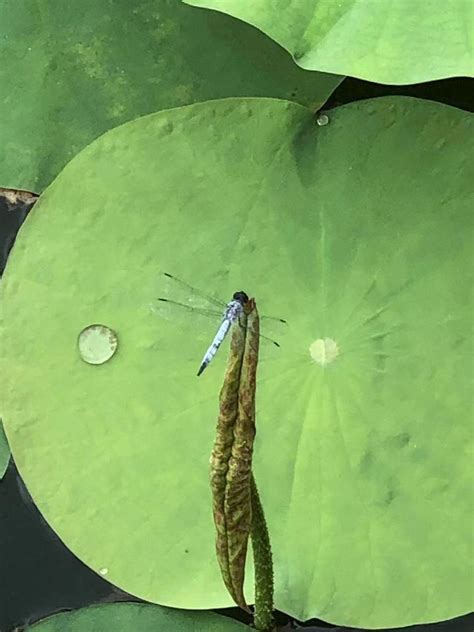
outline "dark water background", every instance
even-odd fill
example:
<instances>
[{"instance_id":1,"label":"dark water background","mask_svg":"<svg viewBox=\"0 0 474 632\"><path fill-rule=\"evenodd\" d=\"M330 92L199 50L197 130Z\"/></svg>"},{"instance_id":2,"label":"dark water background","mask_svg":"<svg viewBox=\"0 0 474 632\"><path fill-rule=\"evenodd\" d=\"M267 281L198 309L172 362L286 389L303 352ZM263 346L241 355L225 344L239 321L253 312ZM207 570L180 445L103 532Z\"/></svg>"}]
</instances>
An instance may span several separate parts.
<instances>
[{"instance_id":1,"label":"dark water background","mask_svg":"<svg viewBox=\"0 0 474 632\"><path fill-rule=\"evenodd\" d=\"M35 506L12 461L0 485L0 632L11 632L15 626L24 627L48 615L93 604L120 601L140 601L109 584L106 580L93 572L71 553L48 526ZM405 95L441 102L472 112L474 111L474 80L459 78L407 86L386 86L349 78L342 82L326 104L324 110L358 100L389 95ZM14 239L33 204L10 204L0 195L0 273L2 273ZM391 632L474 632L474 613L445 622L385 630ZM302 629L297 622L291 622L286 615L277 613L277 622L287 630L297 627L303 631L361 632L359 628L342 628L317 620L307 622ZM217 612L245 621L245 614L236 607Z\"/></svg>"}]
</instances>

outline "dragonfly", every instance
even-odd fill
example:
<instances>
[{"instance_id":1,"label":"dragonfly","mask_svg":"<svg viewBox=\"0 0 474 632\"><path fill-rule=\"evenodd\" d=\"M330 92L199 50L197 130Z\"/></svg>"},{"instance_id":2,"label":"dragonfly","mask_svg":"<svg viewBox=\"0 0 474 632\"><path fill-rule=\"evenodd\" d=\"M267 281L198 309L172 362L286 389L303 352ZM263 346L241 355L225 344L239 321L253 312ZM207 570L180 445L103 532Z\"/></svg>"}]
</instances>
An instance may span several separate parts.
<instances>
[{"instance_id":1,"label":"dragonfly","mask_svg":"<svg viewBox=\"0 0 474 632\"><path fill-rule=\"evenodd\" d=\"M213 318L216 322L220 322L216 334L204 355L198 369L197 376L201 375L210 364L234 323L238 322L249 299L248 294L242 290L234 292L231 300L227 303L209 294L202 292L186 282L171 274L164 272L162 274L166 280L171 293L176 289L176 294L186 296L187 303L173 298L161 296L157 298L158 304L166 307L168 318L171 310L171 318L178 317L179 312L185 313L190 317L199 315L208 318ZM285 319L268 316L259 317L265 322L276 322L282 325L288 325ZM280 343L260 333L260 337L275 346L280 347ZM207 307L199 307L191 303L197 298L200 303L204 303ZM163 312L159 308L153 311Z\"/></svg>"}]
</instances>

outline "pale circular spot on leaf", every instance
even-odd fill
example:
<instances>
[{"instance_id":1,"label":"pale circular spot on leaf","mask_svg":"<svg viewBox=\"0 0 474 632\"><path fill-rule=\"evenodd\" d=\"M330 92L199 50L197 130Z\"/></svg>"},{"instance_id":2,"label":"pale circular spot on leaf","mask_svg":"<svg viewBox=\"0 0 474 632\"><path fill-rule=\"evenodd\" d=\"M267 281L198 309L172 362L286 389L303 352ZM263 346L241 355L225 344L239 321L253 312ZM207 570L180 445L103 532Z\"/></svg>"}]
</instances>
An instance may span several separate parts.
<instances>
[{"instance_id":1,"label":"pale circular spot on leaf","mask_svg":"<svg viewBox=\"0 0 474 632\"><path fill-rule=\"evenodd\" d=\"M337 344L332 338L316 339L310 346L309 351L313 360L322 366L325 366L334 360L339 354L339 349Z\"/></svg>"}]
</instances>

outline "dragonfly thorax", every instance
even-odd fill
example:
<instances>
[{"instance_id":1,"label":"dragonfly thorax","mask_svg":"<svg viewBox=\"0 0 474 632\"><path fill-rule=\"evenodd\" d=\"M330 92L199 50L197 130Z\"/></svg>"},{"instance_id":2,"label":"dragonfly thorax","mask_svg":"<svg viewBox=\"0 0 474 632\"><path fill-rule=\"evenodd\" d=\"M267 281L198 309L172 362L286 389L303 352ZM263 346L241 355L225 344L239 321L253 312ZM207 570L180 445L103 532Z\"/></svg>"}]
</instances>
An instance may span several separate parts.
<instances>
[{"instance_id":1,"label":"dragonfly thorax","mask_svg":"<svg viewBox=\"0 0 474 632\"><path fill-rule=\"evenodd\" d=\"M232 299L227 305L225 310L223 314L223 318L228 320L232 322L236 321L239 317L243 310L243 305L238 299Z\"/></svg>"},{"instance_id":2,"label":"dragonfly thorax","mask_svg":"<svg viewBox=\"0 0 474 632\"><path fill-rule=\"evenodd\" d=\"M240 291L234 293L231 301L227 305L223 315L224 319L228 319L231 323L232 322L236 321L242 312L245 305L248 303L249 299L248 295L244 291Z\"/></svg>"}]
</instances>

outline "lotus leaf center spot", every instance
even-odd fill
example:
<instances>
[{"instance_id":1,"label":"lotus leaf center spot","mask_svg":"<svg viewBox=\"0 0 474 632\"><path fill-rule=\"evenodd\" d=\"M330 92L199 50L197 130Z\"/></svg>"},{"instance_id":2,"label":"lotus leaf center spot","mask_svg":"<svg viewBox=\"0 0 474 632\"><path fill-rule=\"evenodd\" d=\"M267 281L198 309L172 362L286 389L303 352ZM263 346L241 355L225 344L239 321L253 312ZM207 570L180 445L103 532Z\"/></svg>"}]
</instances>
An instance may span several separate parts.
<instances>
[{"instance_id":1,"label":"lotus leaf center spot","mask_svg":"<svg viewBox=\"0 0 474 632\"><path fill-rule=\"evenodd\" d=\"M330 338L321 338L316 340L310 345L309 350L312 360L322 366L325 366L332 362L339 354L339 348L336 342Z\"/></svg>"},{"instance_id":2,"label":"lotus leaf center spot","mask_svg":"<svg viewBox=\"0 0 474 632\"><path fill-rule=\"evenodd\" d=\"M78 347L79 353L82 359L89 364L98 365L107 362L114 354L117 348L118 344L117 334L107 326L99 324L94 324L86 327L81 331L78 337Z\"/></svg>"}]
</instances>

